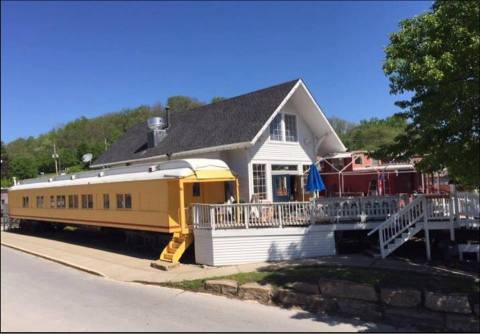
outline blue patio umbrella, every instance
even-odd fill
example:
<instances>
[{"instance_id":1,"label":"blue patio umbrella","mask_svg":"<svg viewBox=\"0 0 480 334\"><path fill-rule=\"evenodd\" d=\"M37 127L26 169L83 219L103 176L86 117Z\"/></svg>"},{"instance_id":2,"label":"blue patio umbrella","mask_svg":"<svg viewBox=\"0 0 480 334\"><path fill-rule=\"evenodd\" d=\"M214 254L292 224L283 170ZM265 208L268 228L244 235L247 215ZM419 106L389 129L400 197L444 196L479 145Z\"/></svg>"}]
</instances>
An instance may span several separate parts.
<instances>
[{"instance_id":1,"label":"blue patio umbrella","mask_svg":"<svg viewBox=\"0 0 480 334\"><path fill-rule=\"evenodd\" d=\"M318 172L317 168L315 164L311 164L308 175L307 183L306 188L309 192L321 191L325 189L325 186L319 172Z\"/></svg>"}]
</instances>

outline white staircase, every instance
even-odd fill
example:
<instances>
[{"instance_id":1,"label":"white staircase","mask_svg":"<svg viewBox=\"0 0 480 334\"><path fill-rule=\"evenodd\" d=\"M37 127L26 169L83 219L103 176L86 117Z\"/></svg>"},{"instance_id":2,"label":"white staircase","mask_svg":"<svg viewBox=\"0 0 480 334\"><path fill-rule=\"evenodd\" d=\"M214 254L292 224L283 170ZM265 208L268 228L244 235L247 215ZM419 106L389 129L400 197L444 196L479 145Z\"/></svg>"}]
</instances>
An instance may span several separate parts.
<instances>
[{"instance_id":1,"label":"white staircase","mask_svg":"<svg viewBox=\"0 0 480 334\"><path fill-rule=\"evenodd\" d=\"M367 234L369 236L378 231L379 235L380 251L380 255L383 259L390 254L407 241L411 239L416 234L423 229L426 218L426 200L424 196L418 196L418 197L390 217L384 222Z\"/></svg>"}]
</instances>

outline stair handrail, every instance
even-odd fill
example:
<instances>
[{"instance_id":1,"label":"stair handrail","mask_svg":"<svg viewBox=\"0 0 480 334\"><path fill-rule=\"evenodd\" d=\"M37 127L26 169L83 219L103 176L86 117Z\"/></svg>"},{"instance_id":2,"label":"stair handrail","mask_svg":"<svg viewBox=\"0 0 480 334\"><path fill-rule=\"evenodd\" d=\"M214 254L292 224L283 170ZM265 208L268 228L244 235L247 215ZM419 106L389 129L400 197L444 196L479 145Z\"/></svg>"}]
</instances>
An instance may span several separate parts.
<instances>
[{"instance_id":1,"label":"stair handrail","mask_svg":"<svg viewBox=\"0 0 480 334\"><path fill-rule=\"evenodd\" d=\"M426 197L423 195L418 195L414 200L406 205L406 206L402 208L376 227L370 231L367 235L368 236L372 235L373 234L388 225L392 223L398 217L406 212L408 212L412 207L416 205L424 199Z\"/></svg>"}]
</instances>

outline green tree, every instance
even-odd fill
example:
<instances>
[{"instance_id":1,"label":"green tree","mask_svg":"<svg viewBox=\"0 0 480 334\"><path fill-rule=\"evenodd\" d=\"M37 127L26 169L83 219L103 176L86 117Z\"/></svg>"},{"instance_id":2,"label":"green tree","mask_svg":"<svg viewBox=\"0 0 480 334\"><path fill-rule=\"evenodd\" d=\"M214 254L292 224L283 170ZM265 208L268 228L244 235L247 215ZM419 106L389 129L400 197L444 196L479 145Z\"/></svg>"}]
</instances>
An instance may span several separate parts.
<instances>
[{"instance_id":1,"label":"green tree","mask_svg":"<svg viewBox=\"0 0 480 334\"><path fill-rule=\"evenodd\" d=\"M19 156L13 158L11 162L11 170L12 176L16 177L19 179L24 179L36 177L38 174L38 168L36 164L34 159L24 156Z\"/></svg>"},{"instance_id":2,"label":"green tree","mask_svg":"<svg viewBox=\"0 0 480 334\"><path fill-rule=\"evenodd\" d=\"M222 101L226 99L225 97L217 96L212 98L210 103L216 103Z\"/></svg>"},{"instance_id":3,"label":"green tree","mask_svg":"<svg viewBox=\"0 0 480 334\"><path fill-rule=\"evenodd\" d=\"M390 36L390 43L387 47L384 70L390 81L391 93L412 96L396 103L403 111L398 115L409 121L406 130L397 137L394 144L383 147L376 153L393 158L406 158L419 155L424 158L418 166L422 171L437 171L446 168L453 179L464 186L476 187L480 186L480 94L479 90L480 20L478 1L435 1L430 12L400 22L400 30Z\"/></svg>"},{"instance_id":4,"label":"green tree","mask_svg":"<svg viewBox=\"0 0 480 334\"><path fill-rule=\"evenodd\" d=\"M194 98L186 96L173 96L168 98L167 103L167 104L171 109L174 112L184 111L193 109L201 106L205 104Z\"/></svg>"},{"instance_id":5,"label":"green tree","mask_svg":"<svg viewBox=\"0 0 480 334\"><path fill-rule=\"evenodd\" d=\"M9 162L10 162L8 153L3 141L0 141L0 145L1 153L0 151L1 167L1 178L3 179L7 179L10 177Z\"/></svg>"},{"instance_id":6,"label":"green tree","mask_svg":"<svg viewBox=\"0 0 480 334\"><path fill-rule=\"evenodd\" d=\"M406 121L402 117L393 116L383 119L373 118L369 120L362 120L360 124L348 130L344 136L345 139L344 143L348 148L350 150L365 150L371 152L375 151L384 146L392 144L398 136L404 132L407 125ZM385 157L379 156L379 158L387 158Z\"/></svg>"},{"instance_id":7,"label":"green tree","mask_svg":"<svg viewBox=\"0 0 480 334\"><path fill-rule=\"evenodd\" d=\"M328 119L328 120L331 125L344 144L347 148L350 148L351 144L350 139L350 134L357 124L348 121L337 117L332 117Z\"/></svg>"}]
</instances>

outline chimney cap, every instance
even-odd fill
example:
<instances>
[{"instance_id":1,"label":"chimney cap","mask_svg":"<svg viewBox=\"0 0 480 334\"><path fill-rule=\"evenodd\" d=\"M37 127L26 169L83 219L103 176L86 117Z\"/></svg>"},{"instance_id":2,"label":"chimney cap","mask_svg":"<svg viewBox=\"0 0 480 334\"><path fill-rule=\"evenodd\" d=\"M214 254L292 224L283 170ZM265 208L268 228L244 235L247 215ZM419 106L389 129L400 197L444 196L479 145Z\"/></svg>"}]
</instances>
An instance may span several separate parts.
<instances>
[{"instance_id":1,"label":"chimney cap","mask_svg":"<svg viewBox=\"0 0 480 334\"><path fill-rule=\"evenodd\" d=\"M149 129L153 130L157 129L161 129L165 128L166 124L165 120L161 117L152 117L147 120L147 124Z\"/></svg>"}]
</instances>

